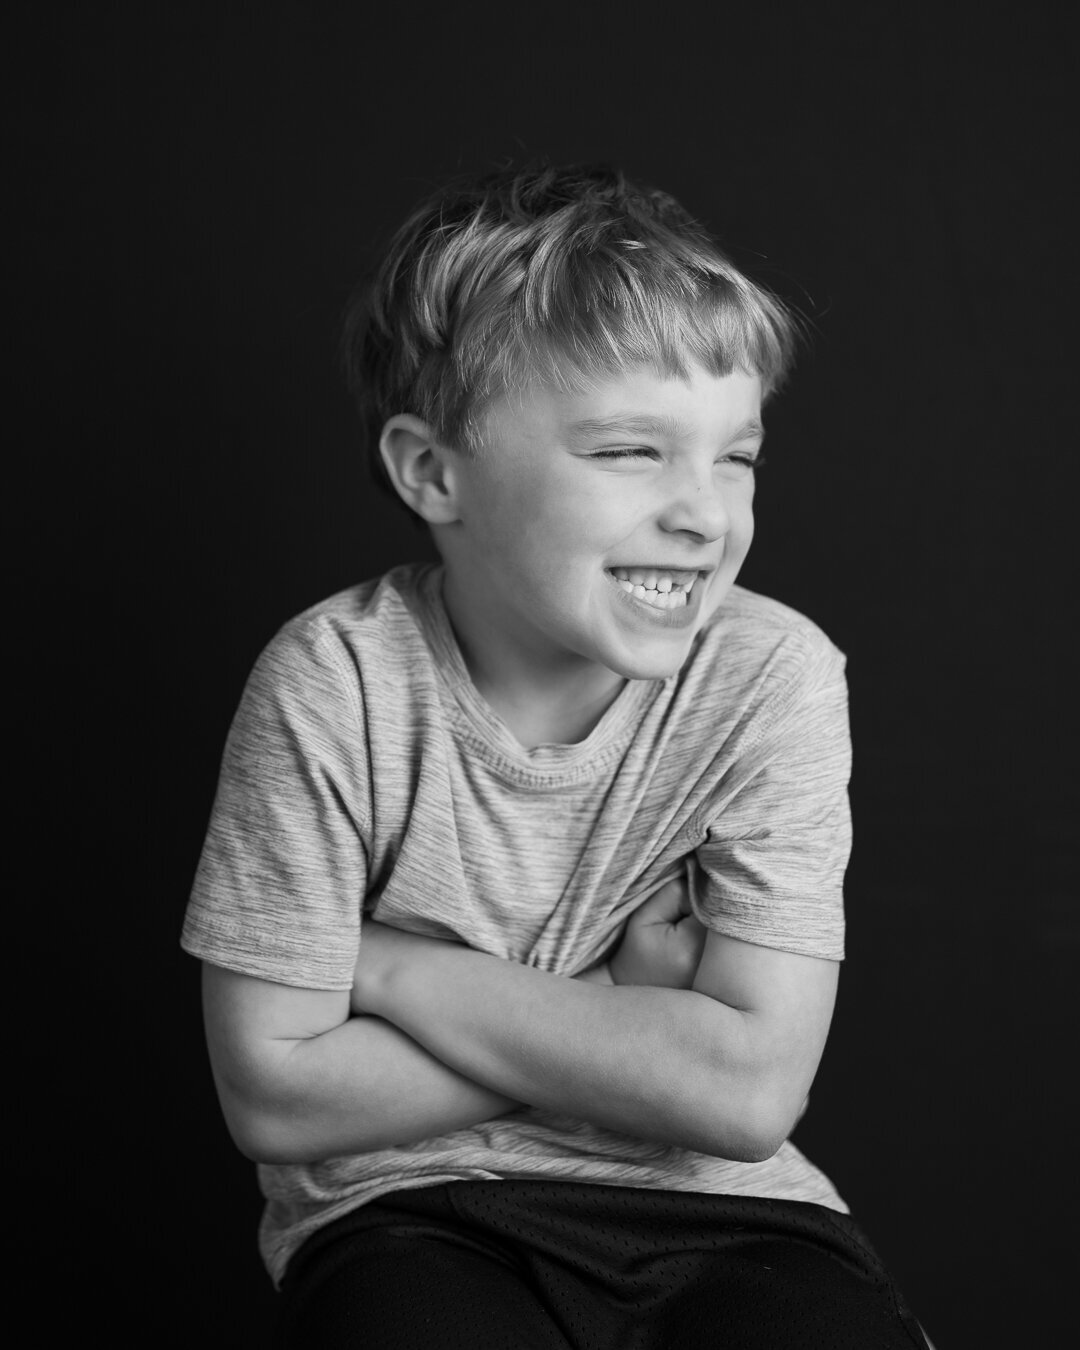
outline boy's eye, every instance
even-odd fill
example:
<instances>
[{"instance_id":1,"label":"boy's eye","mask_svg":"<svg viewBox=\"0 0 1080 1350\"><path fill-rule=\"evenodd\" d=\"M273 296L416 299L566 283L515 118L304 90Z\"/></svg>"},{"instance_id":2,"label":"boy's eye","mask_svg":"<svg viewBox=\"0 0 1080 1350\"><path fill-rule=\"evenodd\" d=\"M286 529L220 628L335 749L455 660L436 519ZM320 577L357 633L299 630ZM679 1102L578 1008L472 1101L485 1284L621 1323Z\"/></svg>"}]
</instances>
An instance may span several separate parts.
<instances>
[{"instance_id":1,"label":"boy's eye","mask_svg":"<svg viewBox=\"0 0 1080 1350\"><path fill-rule=\"evenodd\" d=\"M594 460L607 461L639 459L654 459L658 457L658 453L653 447L628 446L607 448L592 452L588 457ZM724 456L720 462L742 468L759 469L765 462L764 455L756 450L746 452L737 452Z\"/></svg>"},{"instance_id":2,"label":"boy's eye","mask_svg":"<svg viewBox=\"0 0 1080 1350\"><path fill-rule=\"evenodd\" d=\"M638 447L628 446L605 449L593 452L589 457L598 460L610 460L632 458L643 458L655 456L656 451L649 447Z\"/></svg>"}]
</instances>

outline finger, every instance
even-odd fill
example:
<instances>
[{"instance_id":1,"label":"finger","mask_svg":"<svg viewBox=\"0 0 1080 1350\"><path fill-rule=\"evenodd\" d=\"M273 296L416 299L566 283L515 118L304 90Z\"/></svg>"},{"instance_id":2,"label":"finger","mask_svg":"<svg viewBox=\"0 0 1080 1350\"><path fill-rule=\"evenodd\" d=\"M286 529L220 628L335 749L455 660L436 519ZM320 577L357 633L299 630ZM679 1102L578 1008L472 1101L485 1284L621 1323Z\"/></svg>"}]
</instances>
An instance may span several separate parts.
<instances>
[{"instance_id":1,"label":"finger","mask_svg":"<svg viewBox=\"0 0 1080 1350\"><path fill-rule=\"evenodd\" d=\"M682 913L682 903L678 891L677 883L667 883L654 892L638 909L630 918L631 922L638 921L646 924L675 923Z\"/></svg>"},{"instance_id":2,"label":"finger","mask_svg":"<svg viewBox=\"0 0 1080 1350\"><path fill-rule=\"evenodd\" d=\"M674 922L680 917L690 916L692 912L690 904L688 882L684 873L668 882L656 894L658 898L663 896L663 901Z\"/></svg>"}]
</instances>

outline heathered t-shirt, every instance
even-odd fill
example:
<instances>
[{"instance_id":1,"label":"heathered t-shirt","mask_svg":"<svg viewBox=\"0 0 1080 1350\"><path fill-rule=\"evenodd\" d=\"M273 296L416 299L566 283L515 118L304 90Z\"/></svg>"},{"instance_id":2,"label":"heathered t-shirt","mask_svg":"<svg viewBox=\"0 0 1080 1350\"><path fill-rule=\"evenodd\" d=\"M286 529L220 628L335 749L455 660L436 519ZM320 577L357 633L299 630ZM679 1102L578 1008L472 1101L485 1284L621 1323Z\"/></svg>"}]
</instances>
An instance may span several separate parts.
<instances>
[{"instance_id":1,"label":"heathered t-shirt","mask_svg":"<svg viewBox=\"0 0 1080 1350\"><path fill-rule=\"evenodd\" d=\"M288 622L257 660L228 738L215 805L184 926L182 945L194 956L255 977L307 988L349 990L366 914L403 929L462 940L475 949L569 976L590 967L612 947L628 914L661 884L685 870L694 912L707 927L758 945L839 961L843 954L842 882L851 842L847 792L850 758L843 657L815 624L777 602L735 586L697 639L682 670L666 680L628 682L585 741L524 749L471 683L441 600L442 568L415 564L344 591ZM642 1140L550 1111L525 1108L494 1120L413 1144L313 1163L259 1166L266 1205L260 1236L263 1257L276 1280L299 1244L320 1226L392 1190L466 1179L530 1178L777 1197L846 1208L829 1181L789 1142L765 1163L739 1163Z\"/></svg>"}]
</instances>

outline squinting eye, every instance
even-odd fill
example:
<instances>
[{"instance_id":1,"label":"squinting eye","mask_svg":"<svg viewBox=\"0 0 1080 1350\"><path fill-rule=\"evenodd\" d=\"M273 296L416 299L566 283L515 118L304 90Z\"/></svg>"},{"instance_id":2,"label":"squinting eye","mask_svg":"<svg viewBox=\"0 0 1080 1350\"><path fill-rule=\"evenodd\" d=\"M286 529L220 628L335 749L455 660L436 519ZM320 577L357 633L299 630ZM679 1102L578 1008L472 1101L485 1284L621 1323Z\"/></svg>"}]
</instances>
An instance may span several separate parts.
<instances>
[{"instance_id":1,"label":"squinting eye","mask_svg":"<svg viewBox=\"0 0 1080 1350\"><path fill-rule=\"evenodd\" d=\"M596 460L608 460L634 458L644 458L653 457L656 453L653 449L646 447L620 447L593 452L589 457Z\"/></svg>"},{"instance_id":2,"label":"squinting eye","mask_svg":"<svg viewBox=\"0 0 1080 1350\"><path fill-rule=\"evenodd\" d=\"M751 455L744 455L736 454L728 457L728 462L736 465L740 467L744 467L756 470L763 466L765 462L764 454L758 453Z\"/></svg>"}]
</instances>

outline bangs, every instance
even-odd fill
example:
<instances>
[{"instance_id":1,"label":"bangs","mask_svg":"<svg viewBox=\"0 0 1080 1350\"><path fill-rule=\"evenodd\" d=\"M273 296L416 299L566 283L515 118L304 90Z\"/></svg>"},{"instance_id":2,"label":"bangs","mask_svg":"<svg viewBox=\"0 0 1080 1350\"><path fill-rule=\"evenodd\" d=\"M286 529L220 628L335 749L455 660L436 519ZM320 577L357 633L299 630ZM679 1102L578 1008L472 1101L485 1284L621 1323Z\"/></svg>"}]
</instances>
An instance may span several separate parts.
<instances>
[{"instance_id":1,"label":"bangs","mask_svg":"<svg viewBox=\"0 0 1080 1350\"><path fill-rule=\"evenodd\" d=\"M780 387L793 359L794 333L786 315L761 295L746 295L721 280L696 295L629 294L613 305L607 295L598 296L596 305L582 305L579 291L563 323L503 323L500 331L486 328L474 351L465 340L457 354L463 379L484 399L541 383L571 394L638 367L650 366L666 377L685 379L695 365L720 378L737 371L760 377L766 397Z\"/></svg>"},{"instance_id":2,"label":"bangs","mask_svg":"<svg viewBox=\"0 0 1080 1350\"><path fill-rule=\"evenodd\" d=\"M737 371L760 377L765 399L780 387L792 364L799 333L794 316L777 297L742 273L701 225L668 194L627 181L619 171L602 166L558 169L547 167L501 172L450 187L420 208L399 230L372 281L348 311L342 353L367 431L373 472L388 487L377 447L382 426L397 413L415 414L431 426L444 444L466 451L479 448L485 413L494 399L540 384L573 393L645 365L668 377L686 378L696 365L718 378Z\"/></svg>"},{"instance_id":3,"label":"bangs","mask_svg":"<svg viewBox=\"0 0 1080 1350\"><path fill-rule=\"evenodd\" d=\"M790 314L769 292L749 281L717 252L694 237L626 238L626 220L611 240L574 230L570 221L563 249L549 218L543 247L529 248L519 236L511 257L489 270L484 284L465 296L460 290L452 342L435 380L444 417L438 420L450 443L475 449L484 410L494 398L540 384L571 394L643 365L671 378L686 378L695 365L720 378L736 371L760 377L766 399L780 387L793 361L797 330Z\"/></svg>"}]
</instances>

